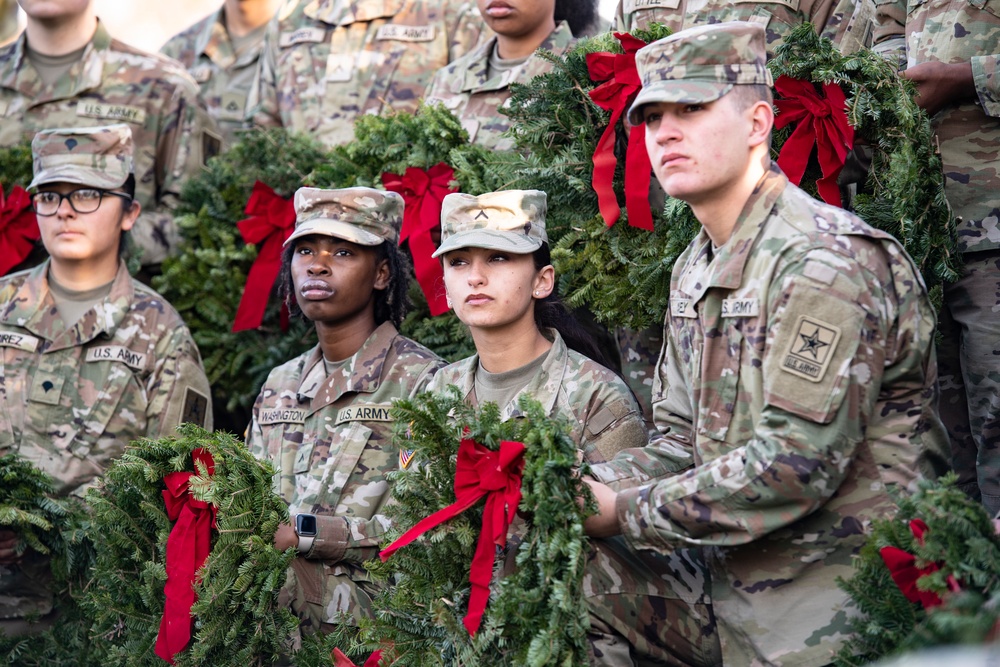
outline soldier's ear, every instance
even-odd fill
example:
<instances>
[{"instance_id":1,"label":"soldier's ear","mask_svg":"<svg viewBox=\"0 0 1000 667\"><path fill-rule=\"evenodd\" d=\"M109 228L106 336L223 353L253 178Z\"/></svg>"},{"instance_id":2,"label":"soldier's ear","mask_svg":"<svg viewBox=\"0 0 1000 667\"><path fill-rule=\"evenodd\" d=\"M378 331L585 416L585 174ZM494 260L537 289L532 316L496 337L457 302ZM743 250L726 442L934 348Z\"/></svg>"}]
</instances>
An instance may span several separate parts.
<instances>
[{"instance_id":1,"label":"soldier's ear","mask_svg":"<svg viewBox=\"0 0 1000 667\"><path fill-rule=\"evenodd\" d=\"M137 200L133 199L129 205L122 199L123 208L121 220L121 231L129 231L134 225L141 212L141 205Z\"/></svg>"},{"instance_id":2,"label":"soldier's ear","mask_svg":"<svg viewBox=\"0 0 1000 667\"><path fill-rule=\"evenodd\" d=\"M382 259L377 262L375 281L373 287L377 290L383 290L388 288L390 283L391 277L390 265L388 259Z\"/></svg>"},{"instance_id":3,"label":"soldier's ear","mask_svg":"<svg viewBox=\"0 0 1000 667\"><path fill-rule=\"evenodd\" d=\"M748 139L750 148L753 148L761 144L769 145L770 137L774 122L774 111L771 105L767 102L762 100L755 103L748 109L751 119L751 131Z\"/></svg>"}]
</instances>

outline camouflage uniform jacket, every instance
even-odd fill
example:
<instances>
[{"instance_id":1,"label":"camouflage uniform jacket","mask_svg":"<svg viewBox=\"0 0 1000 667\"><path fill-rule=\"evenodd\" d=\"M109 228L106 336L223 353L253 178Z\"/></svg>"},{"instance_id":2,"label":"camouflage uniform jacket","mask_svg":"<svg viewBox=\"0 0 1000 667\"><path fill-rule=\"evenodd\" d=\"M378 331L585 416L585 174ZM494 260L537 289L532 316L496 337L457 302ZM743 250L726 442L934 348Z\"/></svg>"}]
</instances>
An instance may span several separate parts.
<instances>
[{"instance_id":1,"label":"camouflage uniform jacket","mask_svg":"<svg viewBox=\"0 0 1000 667\"><path fill-rule=\"evenodd\" d=\"M592 464L607 462L618 452L628 448L644 447L648 441L648 433L639 407L624 381L607 368L568 347L557 331L549 330L553 345L535 378L500 411L504 420L522 416L517 404L523 393L540 402L550 416L564 418L571 426L570 436L577 444L584 460ZM591 613L627 637L633 645L637 644L635 633L644 630L619 623L632 616L615 606L628 598L679 598L690 604L705 603L707 586L703 570L691 553L670 559L634 551L619 538L594 540L584 580L584 590ZM449 385L457 385L469 403L475 404L475 375L480 356L473 356L443 368L434 378L428 391L440 390ZM526 529L520 518L511 528L507 567L513 568L516 548ZM640 644L640 651L664 658L648 645ZM660 623L677 620L660 618Z\"/></svg>"},{"instance_id":2,"label":"camouflage uniform jacket","mask_svg":"<svg viewBox=\"0 0 1000 667\"><path fill-rule=\"evenodd\" d=\"M367 614L372 590L367 590L370 579L362 563L375 556L388 524L381 511L390 496L386 474L399 467L399 451L392 441L392 422L389 412L393 399L412 397L423 390L443 362L426 348L399 334L389 322L380 325L340 373L327 377L319 345L271 371L253 407L248 444L255 456L272 460L279 472L275 480L275 491L288 503L290 512L317 514L317 536L305 557L317 570L317 589L306 594L322 597L328 613L327 622L335 622L340 612ZM329 605L331 594L336 604Z\"/></svg>"},{"instance_id":3,"label":"camouflage uniform jacket","mask_svg":"<svg viewBox=\"0 0 1000 667\"><path fill-rule=\"evenodd\" d=\"M880 0L875 35L876 41L892 43L892 36L905 35L905 63L908 68L926 62L971 63L978 100L948 105L932 119L941 155L947 199L955 215L961 217L958 226L958 239L961 252L975 252L1000 248L1000 178L997 174L997 163L1000 159L1000 2L993 0L974 2L911 0Z\"/></svg>"},{"instance_id":4,"label":"camouflage uniform jacket","mask_svg":"<svg viewBox=\"0 0 1000 667\"><path fill-rule=\"evenodd\" d=\"M689 452L695 467L652 485L621 491L617 511L626 538L634 547L667 551L695 544L709 547L712 595L726 664L792 664L803 667L828 664L846 635L847 597L834 580L853 574L852 557L864 542L866 525L895 511L887 487L911 488L922 475L933 476L945 459L947 439L937 414L936 366L933 349L935 318L919 274L897 241L842 210L812 200L773 166L747 201L729 241L714 254L704 230L676 262L671 282L670 301L654 399L654 420L672 448Z\"/></svg>"},{"instance_id":5,"label":"camouflage uniform jacket","mask_svg":"<svg viewBox=\"0 0 1000 667\"><path fill-rule=\"evenodd\" d=\"M172 210L184 181L198 174L206 154L218 151L218 140L213 124L198 96L197 85L179 64L162 56L145 53L111 38L100 22L81 59L57 83L46 87L26 54L26 34L0 51L0 146L11 146L31 139L38 130L60 127L98 126L116 122L128 122L135 142L136 198L144 209L130 234L140 252L143 265L159 263L176 249L179 239Z\"/></svg>"},{"instance_id":6,"label":"camouflage uniform jacket","mask_svg":"<svg viewBox=\"0 0 1000 667\"><path fill-rule=\"evenodd\" d=\"M872 24L876 0L774 0L761 2L756 0L620 0L616 13L616 23L618 31L631 31L648 28L652 23L661 23L675 32L698 25L738 20L756 22L765 25L768 57L773 57L776 48L793 28L805 22L811 22L820 33L838 45L842 53L849 54L871 45Z\"/></svg>"},{"instance_id":7,"label":"camouflage uniform jacket","mask_svg":"<svg viewBox=\"0 0 1000 667\"><path fill-rule=\"evenodd\" d=\"M212 427L209 387L195 343L177 312L156 293L131 278L122 262L108 297L70 327L62 321L48 288L48 261L39 266L0 279L0 455L14 452L54 478L57 495L82 495L134 438L171 436L176 425L188 421ZM22 617L31 613L46 614L51 608L51 594L47 589L47 559L30 552L20 567L0 567L0 618Z\"/></svg>"},{"instance_id":8,"label":"camouflage uniform jacket","mask_svg":"<svg viewBox=\"0 0 1000 667\"><path fill-rule=\"evenodd\" d=\"M208 106L208 111L223 135L226 145L230 146L238 140L238 132L249 126L245 121L247 113L247 96L255 78L263 44L262 40L242 53L236 54L226 27L224 8L220 8L217 12L196 23L169 40L160 50L163 54L179 61L199 84L202 98Z\"/></svg>"},{"instance_id":9,"label":"camouflage uniform jacket","mask_svg":"<svg viewBox=\"0 0 1000 667\"><path fill-rule=\"evenodd\" d=\"M394 111L414 112L434 71L474 48L484 24L478 10L461 0L292 0L268 25L259 76L252 87L248 104L257 125L280 125L293 132L309 133L331 147L353 140L353 120L361 114Z\"/></svg>"},{"instance_id":10,"label":"camouflage uniform jacket","mask_svg":"<svg viewBox=\"0 0 1000 667\"><path fill-rule=\"evenodd\" d=\"M552 63L534 54L518 67L498 75L489 76L489 62L496 45L496 37L493 37L468 54L437 71L428 89L426 104L442 103L460 119L472 142L490 148L510 150L514 142L501 136L510 126L510 120L498 112L509 100L511 83L527 84L533 77L549 72L552 68ZM566 21L560 23L539 47L561 57L573 44L573 36Z\"/></svg>"}]
</instances>

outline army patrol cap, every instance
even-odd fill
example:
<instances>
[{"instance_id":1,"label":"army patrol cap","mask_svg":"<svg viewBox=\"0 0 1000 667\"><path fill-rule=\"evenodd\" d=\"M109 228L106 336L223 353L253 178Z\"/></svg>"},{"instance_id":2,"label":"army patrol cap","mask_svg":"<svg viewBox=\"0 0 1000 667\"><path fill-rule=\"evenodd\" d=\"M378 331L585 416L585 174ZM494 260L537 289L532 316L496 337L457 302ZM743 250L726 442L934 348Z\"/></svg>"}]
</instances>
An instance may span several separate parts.
<instances>
[{"instance_id":1,"label":"army patrol cap","mask_svg":"<svg viewBox=\"0 0 1000 667\"><path fill-rule=\"evenodd\" d=\"M34 177L28 189L33 189L45 184L61 182L109 190L122 187L130 174L134 173L133 142L130 128L125 123L105 126L51 129L38 132L32 142L33 166Z\"/></svg>"},{"instance_id":2,"label":"army patrol cap","mask_svg":"<svg viewBox=\"0 0 1000 667\"><path fill-rule=\"evenodd\" d=\"M516 254L529 254L540 248L547 239L545 228L545 216L547 208L547 193L537 190L508 190L475 196L462 193L447 194L442 203L441 222L441 244L431 257L437 257L445 253L462 248L477 247L506 251Z\"/></svg>"},{"instance_id":3,"label":"army patrol cap","mask_svg":"<svg viewBox=\"0 0 1000 667\"><path fill-rule=\"evenodd\" d=\"M323 189L304 187L297 190L294 196L294 207L296 214L295 229L283 245L306 235L317 234L330 236L366 246L376 246L385 241L397 243L401 227L404 207L404 200L399 194L366 187L357 187L338 189Z\"/></svg>"},{"instance_id":4,"label":"army patrol cap","mask_svg":"<svg viewBox=\"0 0 1000 667\"><path fill-rule=\"evenodd\" d=\"M715 101L731 91L734 85L748 84L773 85L771 74L766 67L765 32L761 24L739 21L734 21L701 26L683 30L641 48L636 54L636 65L643 86L629 110L628 119L632 125L642 124L642 106L656 102L697 104Z\"/></svg>"}]
</instances>

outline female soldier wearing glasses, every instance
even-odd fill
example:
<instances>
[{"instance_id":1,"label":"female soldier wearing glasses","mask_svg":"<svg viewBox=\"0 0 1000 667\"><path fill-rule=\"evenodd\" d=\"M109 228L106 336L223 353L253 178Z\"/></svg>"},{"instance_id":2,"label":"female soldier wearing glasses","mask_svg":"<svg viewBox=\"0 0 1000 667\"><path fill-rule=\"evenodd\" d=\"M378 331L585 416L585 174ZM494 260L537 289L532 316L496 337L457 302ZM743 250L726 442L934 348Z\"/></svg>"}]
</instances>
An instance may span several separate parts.
<instances>
[{"instance_id":1,"label":"female soldier wearing glasses","mask_svg":"<svg viewBox=\"0 0 1000 667\"><path fill-rule=\"evenodd\" d=\"M209 387L195 343L177 312L152 290L132 279L119 256L124 236L139 216L140 206L133 198L135 186L131 132L126 124L102 127L48 130L38 133L33 141L34 173L32 202L49 260L35 268L0 279L0 455L14 452L54 478L57 495L81 495L134 438L167 436L183 421L211 428L212 419ZM28 630L25 617L40 617L43 624L53 605L46 559L29 549L17 557L18 534L0 529L0 630L14 636Z\"/></svg>"}]
</instances>

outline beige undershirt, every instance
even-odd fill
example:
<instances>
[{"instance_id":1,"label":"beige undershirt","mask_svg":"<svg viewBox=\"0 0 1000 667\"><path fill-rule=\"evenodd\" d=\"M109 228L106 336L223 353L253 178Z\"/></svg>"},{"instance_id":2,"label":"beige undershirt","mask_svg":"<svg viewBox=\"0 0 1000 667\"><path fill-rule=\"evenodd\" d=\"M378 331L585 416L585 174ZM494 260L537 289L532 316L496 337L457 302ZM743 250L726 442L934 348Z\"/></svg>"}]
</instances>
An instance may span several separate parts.
<instances>
[{"instance_id":1,"label":"beige undershirt","mask_svg":"<svg viewBox=\"0 0 1000 667\"><path fill-rule=\"evenodd\" d=\"M498 373L492 373L486 370L479 363L475 376L475 391L477 403L481 405L487 402L492 402L502 408L508 404L529 382L533 378L544 363L551 349L526 365L509 371Z\"/></svg>"},{"instance_id":2,"label":"beige undershirt","mask_svg":"<svg viewBox=\"0 0 1000 667\"><path fill-rule=\"evenodd\" d=\"M56 306L61 318L67 327L71 327L79 321L82 316L109 296L114 280L92 289L78 291L68 289L56 282L50 271L48 277L49 288Z\"/></svg>"},{"instance_id":3,"label":"beige undershirt","mask_svg":"<svg viewBox=\"0 0 1000 667\"><path fill-rule=\"evenodd\" d=\"M492 51L488 62L487 77L488 79L506 72L520 66L527 61L530 55L519 58L511 59L504 59L499 56L499 44L496 44Z\"/></svg>"},{"instance_id":4,"label":"beige undershirt","mask_svg":"<svg viewBox=\"0 0 1000 667\"><path fill-rule=\"evenodd\" d=\"M76 62L82 58L86 46L67 54L56 56L51 56L39 53L26 46L26 56L38 73L40 78L46 86L52 85L66 74Z\"/></svg>"}]
</instances>

